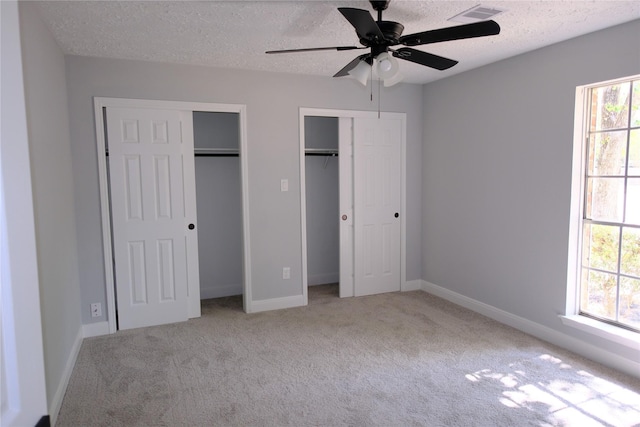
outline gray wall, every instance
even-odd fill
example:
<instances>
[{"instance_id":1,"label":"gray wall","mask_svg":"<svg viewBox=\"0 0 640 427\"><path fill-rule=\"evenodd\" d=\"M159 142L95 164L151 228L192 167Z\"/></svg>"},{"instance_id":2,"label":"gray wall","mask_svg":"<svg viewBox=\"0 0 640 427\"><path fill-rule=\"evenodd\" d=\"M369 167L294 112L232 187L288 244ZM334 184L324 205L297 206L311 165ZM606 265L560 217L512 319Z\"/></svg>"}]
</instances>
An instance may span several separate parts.
<instances>
[{"instance_id":1,"label":"gray wall","mask_svg":"<svg viewBox=\"0 0 640 427\"><path fill-rule=\"evenodd\" d=\"M423 89L424 146L423 151L423 278L429 282L532 321L614 351L629 358L636 357L630 349L599 340L562 325L557 315L564 312L566 297L567 264L575 91L576 86L640 73L639 20L561 43L427 85Z\"/></svg>"},{"instance_id":2,"label":"gray wall","mask_svg":"<svg viewBox=\"0 0 640 427\"><path fill-rule=\"evenodd\" d=\"M339 163L337 157L315 156L306 156L305 160L307 257L307 267L308 285L335 283L339 282ZM339 141L339 122L337 117L313 117L305 117L305 148L338 149Z\"/></svg>"},{"instance_id":3,"label":"gray wall","mask_svg":"<svg viewBox=\"0 0 640 427\"><path fill-rule=\"evenodd\" d=\"M31 163L42 321L47 395L47 401L50 409L56 393L62 384L66 366L77 339L81 337L81 326L80 310L89 315L89 304L80 304L72 167L64 57L53 38L41 20L36 5L26 2L20 2L20 18L22 41L26 107Z\"/></svg>"},{"instance_id":4,"label":"gray wall","mask_svg":"<svg viewBox=\"0 0 640 427\"><path fill-rule=\"evenodd\" d=\"M243 294L242 281L242 217L240 167L239 157L205 157L195 157L195 170L197 201L197 222L199 257L200 289L201 299ZM202 112L194 112L194 148L239 148L239 113Z\"/></svg>"},{"instance_id":5,"label":"gray wall","mask_svg":"<svg viewBox=\"0 0 640 427\"><path fill-rule=\"evenodd\" d=\"M365 110L377 110L377 99L370 101L368 90L351 80L278 74L148 62L68 56L66 60L71 137L73 158L82 305L106 300L100 223L100 210L92 97L96 96L244 104L247 108L250 225L253 299L261 300L302 294L299 159L299 107ZM407 280L421 279L421 212L422 94L418 85L400 84L382 91L382 111L407 112ZM289 179L289 192L280 192L280 181L283 177ZM291 280L282 280L282 269L285 265L291 267ZM83 323L92 323L89 313L83 313Z\"/></svg>"}]
</instances>

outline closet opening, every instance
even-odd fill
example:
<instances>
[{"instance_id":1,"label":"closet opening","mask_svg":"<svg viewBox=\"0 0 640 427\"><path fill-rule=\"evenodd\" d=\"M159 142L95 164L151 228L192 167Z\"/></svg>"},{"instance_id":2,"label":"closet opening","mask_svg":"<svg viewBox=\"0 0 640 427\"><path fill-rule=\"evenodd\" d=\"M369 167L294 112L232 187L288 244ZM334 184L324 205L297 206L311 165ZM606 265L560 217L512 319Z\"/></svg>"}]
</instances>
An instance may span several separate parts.
<instances>
[{"instance_id":1,"label":"closet opening","mask_svg":"<svg viewBox=\"0 0 640 427\"><path fill-rule=\"evenodd\" d=\"M340 263L340 203L339 136L339 117L304 116L304 152L306 211L307 282L309 303L328 298L339 297Z\"/></svg>"},{"instance_id":2,"label":"closet opening","mask_svg":"<svg viewBox=\"0 0 640 427\"><path fill-rule=\"evenodd\" d=\"M240 114L235 112L223 112L193 111L194 148L195 160L195 175L197 202L198 236L198 253L201 300L243 295L243 225L242 192L240 153ZM238 298L239 307L242 308L242 299Z\"/></svg>"}]
</instances>

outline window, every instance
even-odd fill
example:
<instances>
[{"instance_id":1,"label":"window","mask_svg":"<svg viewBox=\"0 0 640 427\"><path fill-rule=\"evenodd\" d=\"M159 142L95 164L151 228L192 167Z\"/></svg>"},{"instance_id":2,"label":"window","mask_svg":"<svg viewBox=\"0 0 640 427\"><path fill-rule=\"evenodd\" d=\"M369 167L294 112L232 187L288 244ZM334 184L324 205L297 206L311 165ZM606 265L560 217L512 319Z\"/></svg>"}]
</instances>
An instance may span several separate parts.
<instances>
[{"instance_id":1,"label":"window","mask_svg":"<svg viewBox=\"0 0 640 427\"><path fill-rule=\"evenodd\" d=\"M579 314L635 331L640 331L640 75L632 78L585 87L583 117L582 188L581 224L577 279L578 283L578 310Z\"/></svg>"}]
</instances>

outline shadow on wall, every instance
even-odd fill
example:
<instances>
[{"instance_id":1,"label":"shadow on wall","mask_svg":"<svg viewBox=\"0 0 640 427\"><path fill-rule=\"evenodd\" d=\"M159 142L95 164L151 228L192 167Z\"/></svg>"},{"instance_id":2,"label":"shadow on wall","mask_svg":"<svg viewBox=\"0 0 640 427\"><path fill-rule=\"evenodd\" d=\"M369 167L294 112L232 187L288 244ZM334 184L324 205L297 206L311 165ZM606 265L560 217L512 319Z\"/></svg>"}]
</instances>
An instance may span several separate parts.
<instances>
[{"instance_id":1,"label":"shadow on wall","mask_svg":"<svg viewBox=\"0 0 640 427\"><path fill-rule=\"evenodd\" d=\"M541 354L538 361L523 360L511 363L508 370L501 372L484 369L466 375L466 379L474 383L492 382L503 390L497 399L501 404L515 410L527 410L541 414L546 414L545 419L548 423L543 425L584 426L612 426L619 427L640 425L640 393L598 377L584 370L577 370L561 360L548 354ZM539 381L528 376L528 365L544 363L548 366L545 378Z\"/></svg>"}]
</instances>

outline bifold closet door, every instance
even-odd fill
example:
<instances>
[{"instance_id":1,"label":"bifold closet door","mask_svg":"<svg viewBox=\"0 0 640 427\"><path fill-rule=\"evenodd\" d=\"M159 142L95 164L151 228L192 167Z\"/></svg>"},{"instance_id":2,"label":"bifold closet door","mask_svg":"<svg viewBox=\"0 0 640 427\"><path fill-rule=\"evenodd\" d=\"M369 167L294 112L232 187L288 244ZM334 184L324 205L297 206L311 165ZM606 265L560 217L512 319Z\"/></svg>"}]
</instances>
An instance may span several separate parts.
<instances>
[{"instance_id":1,"label":"bifold closet door","mask_svg":"<svg viewBox=\"0 0 640 427\"><path fill-rule=\"evenodd\" d=\"M355 296L400 291L401 235L401 181L402 165L401 161L402 121L398 119L384 118L354 118L354 286Z\"/></svg>"},{"instance_id":2,"label":"bifold closet door","mask_svg":"<svg viewBox=\"0 0 640 427\"><path fill-rule=\"evenodd\" d=\"M125 329L183 321L190 317L190 291L189 280L198 280L197 247L192 125L191 112L134 108L109 108L107 110L107 136L108 140L112 226L119 329Z\"/></svg>"}]
</instances>

